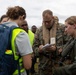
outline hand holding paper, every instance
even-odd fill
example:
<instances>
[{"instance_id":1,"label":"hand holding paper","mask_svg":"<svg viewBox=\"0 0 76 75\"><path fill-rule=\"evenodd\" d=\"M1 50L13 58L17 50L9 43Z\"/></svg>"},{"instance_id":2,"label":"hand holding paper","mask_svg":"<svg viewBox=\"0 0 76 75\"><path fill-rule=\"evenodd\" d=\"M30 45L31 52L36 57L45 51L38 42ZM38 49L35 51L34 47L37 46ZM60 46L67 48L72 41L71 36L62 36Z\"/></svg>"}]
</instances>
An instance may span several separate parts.
<instances>
[{"instance_id":1,"label":"hand holding paper","mask_svg":"<svg viewBox=\"0 0 76 75\"><path fill-rule=\"evenodd\" d=\"M47 44L43 46L43 50L51 51L55 51L56 49L55 45Z\"/></svg>"}]
</instances>

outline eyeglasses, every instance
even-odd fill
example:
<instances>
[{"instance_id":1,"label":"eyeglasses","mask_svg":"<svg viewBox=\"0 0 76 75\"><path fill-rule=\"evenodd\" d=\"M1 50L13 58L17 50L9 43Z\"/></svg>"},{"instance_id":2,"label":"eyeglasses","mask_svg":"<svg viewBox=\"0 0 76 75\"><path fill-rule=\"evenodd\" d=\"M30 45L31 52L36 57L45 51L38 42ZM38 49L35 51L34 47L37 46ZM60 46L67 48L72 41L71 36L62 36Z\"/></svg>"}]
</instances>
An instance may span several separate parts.
<instances>
[{"instance_id":1,"label":"eyeglasses","mask_svg":"<svg viewBox=\"0 0 76 75\"><path fill-rule=\"evenodd\" d=\"M45 23L51 23L52 20L48 20L50 21L42 21Z\"/></svg>"}]
</instances>

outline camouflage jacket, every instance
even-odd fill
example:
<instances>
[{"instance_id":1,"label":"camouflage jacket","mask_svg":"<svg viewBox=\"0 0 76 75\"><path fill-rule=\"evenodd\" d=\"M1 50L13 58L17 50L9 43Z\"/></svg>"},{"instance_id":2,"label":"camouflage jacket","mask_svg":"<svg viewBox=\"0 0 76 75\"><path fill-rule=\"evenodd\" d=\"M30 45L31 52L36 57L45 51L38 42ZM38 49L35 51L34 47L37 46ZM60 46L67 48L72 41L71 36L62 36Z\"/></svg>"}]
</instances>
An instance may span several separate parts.
<instances>
[{"instance_id":1,"label":"camouflage jacket","mask_svg":"<svg viewBox=\"0 0 76 75\"><path fill-rule=\"evenodd\" d=\"M37 30L35 34L35 38L34 41L33 48L35 55L36 56L40 56L39 53L39 48L38 47L44 43L43 38L43 31L42 26L38 29ZM63 38L64 40L64 36L63 32L64 32L61 27L60 25L56 25L59 26L57 28L56 37L56 41L57 51L58 49L63 47L64 42Z\"/></svg>"},{"instance_id":2,"label":"camouflage jacket","mask_svg":"<svg viewBox=\"0 0 76 75\"><path fill-rule=\"evenodd\" d=\"M65 56L69 54L71 58L69 59L71 59L71 63L68 65L62 66L64 67L59 67L56 69L55 69L53 73L55 74L53 75L76 75L76 39L70 39L66 44L64 47L66 48L63 48L62 56L64 57Z\"/></svg>"},{"instance_id":3,"label":"camouflage jacket","mask_svg":"<svg viewBox=\"0 0 76 75\"><path fill-rule=\"evenodd\" d=\"M49 57L52 57L52 60L50 58L50 61L48 60L49 58L47 56L46 58L46 53L45 51L45 55L40 53L39 52L39 46L44 44L43 37L43 27L42 26L38 29L37 30L35 34L34 44L33 45L33 49L36 57L37 55L39 58L39 64L40 62L39 66L39 68L40 66L39 71L42 66L44 70L45 65L46 67L47 65L46 69L48 70L44 71L45 72L47 73L44 73L42 71L42 73L46 75L46 74L49 75L51 74L47 74L50 73L51 73L51 71L49 72L48 73L45 71L48 71L49 67L51 69L50 67L52 67L51 62L53 60L55 60L55 59L58 55L58 50L63 47L64 39L63 41L64 35L64 33L60 25L57 25L57 26L56 30L57 28L56 33L56 51L55 52L51 52Z\"/></svg>"}]
</instances>

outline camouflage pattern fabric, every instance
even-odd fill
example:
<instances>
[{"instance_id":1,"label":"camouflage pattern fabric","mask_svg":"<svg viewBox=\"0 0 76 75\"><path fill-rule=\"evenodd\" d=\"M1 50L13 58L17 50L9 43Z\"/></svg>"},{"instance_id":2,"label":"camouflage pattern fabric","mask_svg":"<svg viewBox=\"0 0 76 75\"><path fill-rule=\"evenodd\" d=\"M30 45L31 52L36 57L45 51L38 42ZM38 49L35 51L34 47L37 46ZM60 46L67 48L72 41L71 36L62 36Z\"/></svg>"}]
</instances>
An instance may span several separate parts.
<instances>
[{"instance_id":1,"label":"camouflage pattern fabric","mask_svg":"<svg viewBox=\"0 0 76 75\"><path fill-rule=\"evenodd\" d=\"M57 30L56 35L56 45L57 49L56 52L53 52L49 53L49 57L46 55L48 55L45 51L45 54L41 53L40 55L39 50L39 48L38 50L39 45L44 44L43 37L43 33L42 35L43 31L42 26L38 29L37 30L35 36L34 45L33 43L33 48L35 55L35 56L39 57L39 75L52 75L52 67L55 65L52 65L57 63L56 60L57 56L58 58L58 49L63 47L63 33L61 27L60 28L59 23L57 24L56 22L57 26L57 28L56 32ZM46 34L45 33L45 35L46 35Z\"/></svg>"},{"instance_id":2,"label":"camouflage pattern fabric","mask_svg":"<svg viewBox=\"0 0 76 75\"><path fill-rule=\"evenodd\" d=\"M54 71L53 75L76 75L76 39L71 40L75 42L74 43L70 42L72 43L71 47L67 47L65 48L69 48L67 49L68 51L67 55L69 53L71 59L71 63L68 65L67 65L60 67L54 69ZM64 45L66 46L68 44ZM64 53L66 53L66 49L65 52ZM69 43L68 45L69 46ZM65 55L66 54L64 54L64 55Z\"/></svg>"}]
</instances>

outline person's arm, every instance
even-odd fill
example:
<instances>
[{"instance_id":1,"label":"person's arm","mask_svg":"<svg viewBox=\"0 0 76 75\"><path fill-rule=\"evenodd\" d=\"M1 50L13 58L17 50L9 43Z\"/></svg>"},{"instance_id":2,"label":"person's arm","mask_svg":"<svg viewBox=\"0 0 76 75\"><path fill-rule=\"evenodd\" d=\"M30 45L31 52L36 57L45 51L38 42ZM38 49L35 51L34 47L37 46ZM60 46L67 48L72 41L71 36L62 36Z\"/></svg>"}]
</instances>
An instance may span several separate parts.
<instances>
[{"instance_id":1,"label":"person's arm","mask_svg":"<svg viewBox=\"0 0 76 75\"><path fill-rule=\"evenodd\" d=\"M26 55L22 57L23 60L23 64L25 69L30 69L32 65L31 56L31 54L27 54L29 55Z\"/></svg>"},{"instance_id":2,"label":"person's arm","mask_svg":"<svg viewBox=\"0 0 76 75\"><path fill-rule=\"evenodd\" d=\"M37 31L36 31L34 40L33 47L34 52L35 56L39 56L39 46L41 45L40 40L40 35L39 37L40 32L38 28Z\"/></svg>"}]
</instances>

